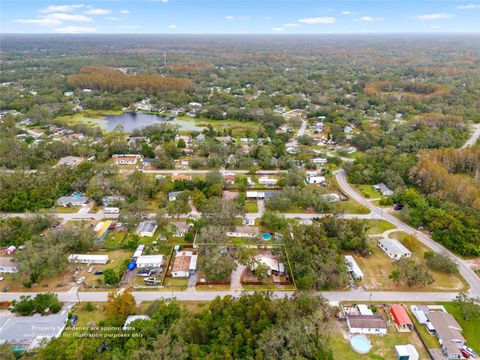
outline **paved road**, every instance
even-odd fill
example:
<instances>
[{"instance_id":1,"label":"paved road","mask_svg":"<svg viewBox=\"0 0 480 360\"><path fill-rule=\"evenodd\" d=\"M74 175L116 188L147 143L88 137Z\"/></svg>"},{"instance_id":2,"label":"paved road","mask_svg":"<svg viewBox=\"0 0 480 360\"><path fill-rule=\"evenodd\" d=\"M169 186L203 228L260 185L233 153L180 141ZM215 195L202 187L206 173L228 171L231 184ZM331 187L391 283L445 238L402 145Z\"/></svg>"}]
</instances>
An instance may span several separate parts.
<instances>
[{"instance_id":1,"label":"paved road","mask_svg":"<svg viewBox=\"0 0 480 360\"><path fill-rule=\"evenodd\" d=\"M475 145L475 144L478 140L480 137L480 124L476 124L472 126L474 128L474 132L464 145L463 147L462 145L462 149Z\"/></svg>"},{"instance_id":2,"label":"paved road","mask_svg":"<svg viewBox=\"0 0 480 360\"><path fill-rule=\"evenodd\" d=\"M336 174L336 178L339 185L346 194L378 215L383 219L394 225L401 230L417 237L417 239L434 251L438 253L445 253L455 260L458 265L461 274L469 284L471 295L480 296L480 279L470 267L467 263L441 245L434 241L430 237L406 224L365 199L354 190L348 183L346 179L346 172L341 168Z\"/></svg>"}]
</instances>

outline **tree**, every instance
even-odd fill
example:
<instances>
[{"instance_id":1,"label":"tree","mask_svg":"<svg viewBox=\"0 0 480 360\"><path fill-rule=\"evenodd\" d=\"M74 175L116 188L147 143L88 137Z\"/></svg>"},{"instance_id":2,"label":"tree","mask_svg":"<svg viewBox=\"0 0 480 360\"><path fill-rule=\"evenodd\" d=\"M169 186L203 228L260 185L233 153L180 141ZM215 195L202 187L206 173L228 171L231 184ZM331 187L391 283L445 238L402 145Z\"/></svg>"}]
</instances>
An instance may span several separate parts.
<instances>
[{"instance_id":1,"label":"tree","mask_svg":"<svg viewBox=\"0 0 480 360\"><path fill-rule=\"evenodd\" d=\"M435 281L434 280L431 274L428 270L425 265L416 263L415 260L408 258L403 258L395 262L396 268L390 275L391 279L397 282L405 281L409 287L417 285L421 285L423 286L431 284Z\"/></svg>"},{"instance_id":2,"label":"tree","mask_svg":"<svg viewBox=\"0 0 480 360\"><path fill-rule=\"evenodd\" d=\"M108 318L116 323L123 324L127 316L135 313L135 299L131 293L131 289L127 288L123 293L116 295L114 289L109 293L107 303L105 306L105 312Z\"/></svg>"},{"instance_id":3,"label":"tree","mask_svg":"<svg viewBox=\"0 0 480 360\"><path fill-rule=\"evenodd\" d=\"M435 252L431 251L427 251L424 255L427 265L430 269L447 273L458 273L458 267L457 263L453 260L446 254L439 254Z\"/></svg>"},{"instance_id":4,"label":"tree","mask_svg":"<svg viewBox=\"0 0 480 360\"><path fill-rule=\"evenodd\" d=\"M462 319L467 320L480 319L480 297L470 297L467 293L463 292L457 295L453 302L456 307L459 308L462 314Z\"/></svg>"},{"instance_id":5,"label":"tree","mask_svg":"<svg viewBox=\"0 0 480 360\"><path fill-rule=\"evenodd\" d=\"M280 231L285 229L288 223L284 216L279 212L277 211L268 211L268 210L262 215L260 224L265 227L272 231Z\"/></svg>"},{"instance_id":6,"label":"tree","mask_svg":"<svg viewBox=\"0 0 480 360\"><path fill-rule=\"evenodd\" d=\"M104 270L104 282L109 285L113 285L111 286L117 285L119 281L119 277L115 270L111 268L108 268Z\"/></svg>"},{"instance_id":7,"label":"tree","mask_svg":"<svg viewBox=\"0 0 480 360\"><path fill-rule=\"evenodd\" d=\"M236 267L236 264L234 260L224 247L216 246L210 246L206 246L200 247L200 255L199 264L205 275L206 281L217 281L225 279Z\"/></svg>"}]
</instances>

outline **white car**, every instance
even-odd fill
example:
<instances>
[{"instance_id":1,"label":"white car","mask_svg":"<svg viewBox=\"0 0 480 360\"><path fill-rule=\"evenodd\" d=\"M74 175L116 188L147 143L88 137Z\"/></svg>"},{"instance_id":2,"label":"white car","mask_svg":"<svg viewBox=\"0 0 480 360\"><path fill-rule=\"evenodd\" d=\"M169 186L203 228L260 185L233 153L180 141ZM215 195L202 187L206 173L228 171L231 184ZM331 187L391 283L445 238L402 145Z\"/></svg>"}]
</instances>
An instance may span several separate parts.
<instances>
[{"instance_id":1,"label":"white car","mask_svg":"<svg viewBox=\"0 0 480 360\"><path fill-rule=\"evenodd\" d=\"M80 285L81 284L85 281L85 277L83 277L79 278L76 282L76 284Z\"/></svg>"},{"instance_id":2,"label":"white car","mask_svg":"<svg viewBox=\"0 0 480 360\"><path fill-rule=\"evenodd\" d=\"M0 277L0 281L3 281L4 279L4 277Z\"/></svg>"},{"instance_id":3,"label":"white car","mask_svg":"<svg viewBox=\"0 0 480 360\"><path fill-rule=\"evenodd\" d=\"M92 273L94 269L94 268L93 266L89 267L88 272L88 273Z\"/></svg>"}]
</instances>

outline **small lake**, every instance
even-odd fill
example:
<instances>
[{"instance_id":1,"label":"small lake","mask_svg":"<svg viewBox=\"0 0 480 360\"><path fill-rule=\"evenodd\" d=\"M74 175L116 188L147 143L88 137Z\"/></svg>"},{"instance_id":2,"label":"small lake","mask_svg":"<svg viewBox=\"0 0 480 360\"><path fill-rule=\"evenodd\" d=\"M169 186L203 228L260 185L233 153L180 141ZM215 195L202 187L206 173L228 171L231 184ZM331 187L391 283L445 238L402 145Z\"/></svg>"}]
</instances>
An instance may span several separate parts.
<instances>
[{"instance_id":1,"label":"small lake","mask_svg":"<svg viewBox=\"0 0 480 360\"><path fill-rule=\"evenodd\" d=\"M124 113L120 115L108 115L102 118L100 121L103 128L108 131L112 131L116 126L121 125L123 126L125 132L129 133L136 129L142 129L148 126L161 123L166 123L180 126L183 130L196 131L202 131L205 127L196 126L194 120L169 120L169 118L156 115L140 113Z\"/></svg>"}]
</instances>

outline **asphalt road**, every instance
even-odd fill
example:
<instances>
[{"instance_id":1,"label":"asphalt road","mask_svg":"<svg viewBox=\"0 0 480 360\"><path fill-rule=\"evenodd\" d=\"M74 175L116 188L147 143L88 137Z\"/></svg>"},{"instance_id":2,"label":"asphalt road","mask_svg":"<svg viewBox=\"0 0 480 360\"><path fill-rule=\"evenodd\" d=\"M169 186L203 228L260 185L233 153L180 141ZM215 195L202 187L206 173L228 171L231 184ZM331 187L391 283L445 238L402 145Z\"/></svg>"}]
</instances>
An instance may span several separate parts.
<instances>
[{"instance_id":1,"label":"asphalt road","mask_svg":"<svg viewBox=\"0 0 480 360\"><path fill-rule=\"evenodd\" d=\"M480 124L475 124L474 126L473 124L474 131L470 138L467 141L462 148L462 149L465 148L475 145L475 144L478 140L480 137Z\"/></svg>"}]
</instances>

